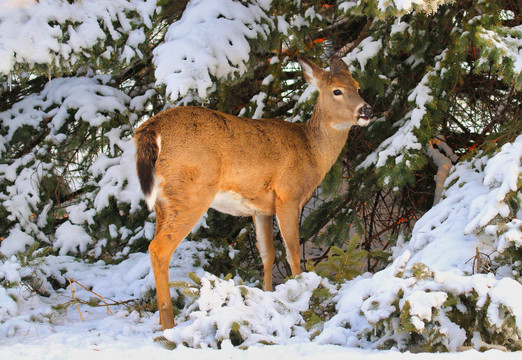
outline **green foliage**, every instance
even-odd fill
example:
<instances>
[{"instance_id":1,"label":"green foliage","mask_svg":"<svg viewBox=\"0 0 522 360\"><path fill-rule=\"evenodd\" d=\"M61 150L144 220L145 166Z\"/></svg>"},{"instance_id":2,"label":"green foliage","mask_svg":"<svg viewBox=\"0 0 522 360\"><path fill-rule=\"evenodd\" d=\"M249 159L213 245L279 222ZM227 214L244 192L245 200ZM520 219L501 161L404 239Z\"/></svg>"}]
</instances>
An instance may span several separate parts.
<instances>
[{"instance_id":1,"label":"green foliage","mask_svg":"<svg viewBox=\"0 0 522 360\"><path fill-rule=\"evenodd\" d=\"M481 339L480 350L484 351L497 346L513 351L519 350L522 345L522 340L514 318L512 312L506 308L502 311L504 319L501 326L492 324L488 315L489 308L492 304L489 296L484 305L479 304L479 299L475 291L468 294L463 294L453 298L451 302L443 304L448 307L443 309L450 320L465 330L468 344L475 342L477 336Z\"/></svg>"},{"instance_id":2,"label":"green foliage","mask_svg":"<svg viewBox=\"0 0 522 360\"><path fill-rule=\"evenodd\" d=\"M48 297L50 288L52 286L58 287L64 285L59 283L54 276L54 274L49 273L45 266L46 256L52 254L52 247L47 246L43 248L40 243L35 242L22 253L18 253L16 256L17 260L21 267L20 276L20 282L14 281L9 281L2 273L0 276L0 286L7 288L16 288L22 285L30 292L41 296ZM2 255L0 253L0 261L4 261L7 259Z\"/></svg>"},{"instance_id":3,"label":"green foliage","mask_svg":"<svg viewBox=\"0 0 522 360\"><path fill-rule=\"evenodd\" d=\"M220 213L211 209L207 213L206 221L207 227L202 227L194 234L188 235L192 240L207 239L212 245L211 249L206 250L206 256L207 264L204 269L215 274L237 274L241 278L249 281L262 280L262 263L256 245L255 231L253 223L250 218L240 218Z\"/></svg>"},{"instance_id":4,"label":"green foliage","mask_svg":"<svg viewBox=\"0 0 522 360\"><path fill-rule=\"evenodd\" d=\"M415 263L409 271L397 273L400 279L416 279L408 286L398 290L391 305L393 309L391 314L371 324L372 328L367 335L376 334L379 348L386 349L397 347L402 350L430 352L443 352L454 351L463 346L471 346L482 351L494 348L501 348L507 350L516 350L520 348L522 342L513 311L504 304L493 304L490 294L484 294L484 288L480 288L460 291L454 286L447 287L434 280L436 274L423 263ZM421 291L427 297L441 291L446 295L446 300L438 305L431 303L431 316L420 318L413 309L413 301L417 301L416 306L426 306L418 296ZM375 302L373 310L378 313L381 305ZM498 311L499 320L493 321L496 317ZM482 279L477 279L479 284Z\"/></svg>"},{"instance_id":5,"label":"green foliage","mask_svg":"<svg viewBox=\"0 0 522 360\"><path fill-rule=\"evenodd\" d=\"M303 318L305 322L304 326L306 330L310 332L310 339L312 339L321 333L323 328L323 324L336 314L336 304L334 300L335 292L333 292L322 284L320 284L314 291L310 300L309 309L302 314Z\"/></svg>"},{"instance_id":6,"label":"green foliage","mask_svg":"<svg viewBox=\"0 0 522 360\"><path fill-rule=\"evenodd\" d=\"M339 283L343 281L350 280L362 273L362 259L367 256L367 252L357 248L360 241L360 237L356 236L349 241L347 248L343 251L340 247L332 246L328 255L328 259L315 265L314 265L310 259L307 264L307 270L315 272L322 277L324 277L335 283Z\"/></svg>"},{"instance_id":7,"label":"green foliage","mask_svg":"<svg viewBox=\"0 0 522 360\"><path fill-rule=\"evenodd\" d=\"M518 281L522 283L522 248L511 245L506 248L502 253L495 257L493 267L497 270L503 267L510 269L513 276Z\"/></svg>"},{"instance_id":8,"label":"green foliage","mask_svg":"<svg viewBox=\"0 0 522 360\"><path fill-rule=\"evenodd\" d=\"M168 340L163 336L159 336L153 339L154 342L159 344L164 348L168 350L173 350L177 348L177 344L172 342Z\"/></svg>"},{"instance_id":9,"label":"green foliage","mask_svg":"<svg viewBox=\"0 0 522 360\"><path fill-rule=\"evenodd\" d=\"M94 241L93 248L90 252L92 262L98 259L102 259L110 263L119 262L127 257L128 253L141 252L146 252L150 241L152 237L144 232L144 225L148 222L154 221L149 218L149 212L145 205L138 211L130 212L130 204L119 202L116 198L110 197L108 206L94 216L94 224L87 226L87 233L92 236Z\"/></svg>"},{"instance_id":10,"label":"green foliage","mask_svg":"<svg viewBox=\"0 0 522 360\"><path fill-rule=\"evenodd\" d=\"M435 277L433 271L429 269L429 267L422 263L414 263L411 269L412 274L416 279L421 280L431 280Z\"/></svg>"},{"instance_id":11,"label":"green foliage","mask_svg":"<svg viewBox=\"0 0 522 360\"><path fill-rule=\"evenodd\" d=\"M409 332L407 333L415 332L419 332L413 323L412 324L410 311L411 309L411 305L409 301L406 301L402 307L399 315L400 321L398 330L402 332Z\"/></svg>"},{"instance_id":12,"label":"green foliage","mask_svg":"<svg viewBox=\"0 0 522 360\"><path fill-rule=\"evenodd\" d=\"M198 298L201 286L201 278L191 271L188 275L192 282L184 281L171 281L168 286L180 289L182 294L191 298Z\"/></svg>"}]
</instances>

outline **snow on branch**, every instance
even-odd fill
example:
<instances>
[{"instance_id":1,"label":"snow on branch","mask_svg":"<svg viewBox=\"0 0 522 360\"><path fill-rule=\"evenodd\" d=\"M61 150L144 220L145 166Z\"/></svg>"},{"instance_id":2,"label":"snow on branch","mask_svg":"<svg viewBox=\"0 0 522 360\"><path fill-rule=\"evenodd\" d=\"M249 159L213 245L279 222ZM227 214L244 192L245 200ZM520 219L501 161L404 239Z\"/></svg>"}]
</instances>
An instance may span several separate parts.
<instances>
[{"instance_id":1,"label":"snow on branch","mask_svg":"<svg viewBox=\"0 0 522 360\"><path fill-rule=\"evenodd\" d=\"M59 175L71 170L76 165L60 163L55 154L67 146L74 138L71 133L75 128L71 123L82 122L97 130L112 117L126 112L131 98L119 90L108 85L111 77L103 75L66 78L58 78L47 84L40 93L30 94L15 104L8 110L0 113L0 154L5 155L6 161L0 165L0 183L5 184L5 190L0 193L0 202L8 213L7 218L18 223L5 240L10 249L20 249L14 244L22 242L27 245L26 237L31 235L45 242L49 242L48 237L40 230L46 226L48 210L52 201L42 195L42 183L50 179L54 181ZM71 215L71 220L76 223L92 223L93 211L87 208L83 202L73 208L68 206L67 210ZM19 130L33 127L36 139L41 135L41 140L31 145L32 139ZM111 149L116 145L124 151L126 143L109 138ZM82 157L85 151L79 151L77 157ZM74 189L64 187L64 191L71 191ZM126 166L130 169L134 169L128 162ZM3 252L13 252L3 247ZM114 136L114 131L106 133ZM22 143L22 151L18 150ZM111 155L116 156L112 149ZM134 193L140 194L135 188ZM123 201L127 199L122 195ZM85 247L81 245L80 250Z\"/></svg>"},{"instance_id":2,"label":"snow on branch","mask_svg":"<svg viewBox=\"0 0 522 360\"><path fill-rule=\"evenodd\" d=\"M274 25L267 12L270 8L271 0L253 1L246 5L234 0L191 0L187 6L181 19L170 26L165 36L165 42L155 49L153 61L156 67L155 75L157 85L166 85L166 93L173 101L188 94L191 90L196 91L199 98L206 98L213 85L212 77L220 79L225 79L243 75L247 70L247 64L250 58L251 48L249 40L259 38L266 39Z\"/></svg>"},{"instance_id":3,"label":"snow on branch","mask_svg":"<svg viewBox=\"0 0 522 360\"><path fill-rule=\"evenodd\" d=\"M485 192L475 197L471 203L470 209L469 220L465 230L466 233L471 233L482 227L486 226L490 222L498 215L505 218L509 216L510 212L506 199L509 192L516 192L518 188L518 183L520 178L522 150L522 134L513 144L509 143L503 146L500 152L490 159L485 166L483 182Z\"/></svg>"},{"instance_id":4,"label":"snow on branch","mask_svg":"<svg viewBox=\"0 0 522 360\"><path fill-rule=\"evenodd\" d=\"M415 132L420 127L423 120L427 113L427 107L434 99L432 94L431 83L432 77L440 77L444 70L442 63L447 58L447 50L445 50L437 57L435 66L426 72L422 79L413 90L408 97L408 101L414 105L414 109L406 114L402 121L395 124L399 126L395 134L382 142L375 151L370 154L357 168L367 168L373 165L379 168L385 166L390 158L395 158L396 163L401 162L404 154L412 150L421 150L424 145L420 143Z\"/></svg>"},{"instance_id":5,"label":"snow on branch","mask_svg":"<svg viewBox=\"0 0 522 360\"><path fill-rule=\"evenodd\" d=\"M356 60L360 65L361 69L364 72L366 64L369 60L377 55L382 49L382 40L378 39L377 40L370 36L362 40L360 44L343 59L343 60L349 64L353 64ZM354 70L352 65L352 71Z\"/></svg>"},{"instance_id":6,"label":"snow on branch","mask_svg":"<svg viewBox=\"0 0 522 360\"><path fill-rule=\"evenodd\" d=\"M130 212L133 213L141 208L139 202L143 199L135 168L135 146L132 139L122 138L119 129L114 129L105 135L109 140L111 147L117 146L123 151L121 156L113 157L109 157L102 153L89 169L91 173L95 178L99 178L98 184L100 189L95 198L94 202L94 206L98 212L102 210L108 206L111 197L115 198L120 202L124 202L130 204Z\"/></svg>"},{"instance_id":7,"label":"snow on branch","mask_svg":"<svg viewBox=\"0 0 522 360\"><path fill-rule=\"evenodd\" d=\"M482 46L481 56L478 61L479 66L484 65L489 66L492 56L494 59L496 51L501 56L498 61L499 65L504 65L505 62L509 68L512 66L512 71L516 76L520 76L522 72L522 25L511 28L502 27L489 30L481 27L479 29L476 36L478 41Z\"/></svg>"},{"instance_id":8,"label":"snow on branch","mask_svg":"<svg viewBox=\"0 0 522 360\"><path fill-rule=\"evenodd\" d=\"M142 57L138 45L146 41L143 29L138 25L152 26L151 19L156 10L156 0L87 0L71 2L60 0L30 1L7 0L0 3L0 72L7 75L15 69L16 63L31 66L39 65L58 66L64 65L73 66L88 51L97 46L102 46L109 36L114 41L122 41L124 50L122 60L129 60L136 55ZM110 58L110 48L104 54Z\"/></svg>"},{"instance_id":9,"label":"snow on branch","mask_svg":"<svg viewBox=\"0 0 522 360\"><path fill-rule=\"evenodd\" d=\"M415 8L421 9L429 13L435 12L438 8L440 6L446 3L450 3L455 0L379 0L378 5L378 9L384 13L389 9L389 7L394 5L397 10L402 13L412 12Z\"/></svg>"},{"instance_id":10,"label":"snow on branch","mask_svg":"<svg viewBox=\"0 0 522 360\"><path fill-rule=\"evenodd\" d=\"M522 246L522 234L519 224L520 210L514 215L508 204L509 193L516 194L520 191L518 184L521 170L522 136L519 136L514 142L504 145L498 153L491 157L487 156L478 157L472 160L458 163L446 180L445 184L447 188L443 193L444 198L421 218L414 227L411 239L407 247L412 252L416 253L411 262L422 262L437 270L448 270L456 268L471 272L471 264L466 262L475 255L476 247L486 247L487 251L502 251L500 244L504 241L511 241L517 246ZM479 244L477 234L483 231L490 236L487 242L484 237ZM511 230L509 237L503 240L499 238L507 230ZM451 252L447 246L460 249L456 252ZM513 226L504 226L509 220Z\"/></svg>"},{"instance_id":11,"label":"snow on branch","mask_svg":"<svg viewBox=\"0 0 522 360\"><path fill-rule=\"evenodd\" d=\"M52 167L52 165L35 159L33 154L28 154L9 164L0 164L0 178L9 181L11 184L7 186L5 192L0 192L0 202L8 213L7 220L18 222L16 226L11 232L10 236L5 239L6 245L9 243L9 238L16 239L12 242L20 242L22 232L26 238L28 233L34 235L42 241L46 241L46 238L37 225L38 222L44 221L48 207L41 211L38 217L35 214L42 200L40 190L40 183L47 173Z\"/></svg>"},{"instance_id":12,"label":"snow on branch","mask_svg":"<svg viewBox=\"0 0 522 360\"><path fill-rule=\"evenodd\" d=\"M231 332L237 332L243 341L242 345L247 346L263 343L283 344L291 342L291 338L298 332L304 333L302 313L307 310L313 293L324 280L314 273L305 273L277 287L274 292L265 292L260 289L236 285L233 280L222 280L212 275L207 275L201 279L201 285L198 299L179 316L177 326L164 332L165 337L170 341L177 344L187 344L192 347L210 348L219 348L223 341L228 341Z\"/></svg>"},{"instance_id":13,"label":"snow on branch","mask_svg":"<svg viewBox=\"0 0 522 360\"><path fill-rule=\"evenodd\" d=\"M515 299L522 294L520 282L508 277L500 279L492 274L474 274L470 260L480 251L500 255L510 246L522 248L522 227L520 203L520 184L522 145L522 134L512 143L505 144L498 153L491 156L484 155L456 164L445 182L446 188L442 200L423 216L415 225L410 241L394 248L394 262L385 269L369 277L359 277L344 286L337 297L336 314L325 324L321 333L314 341L324 344L336 344L348 346L360 345L361 334L373 334L382 331L377 341L372 341L371 346L379 347L390 341L400 349L410 340L409 335L413 332L429 337L431 323L437 323L440 330L439 340L446 350L455 351L469 340L477 348L482 345L481 332L465 330L456 318L447 316L454 309L446 303L446 299L468 299L457 307L462 314L463 303L470 304L474 312L482 312L493 330L497 333L519 339L522 326L522 306ZM443 142L438 142L439 154L450 161L451 149L445 147ZM513 324L511 329L507 329L507 323ZM507 292L519 295L506 296Z\"/></svg>"},{"instance_id":14,"label":"snow on branch","mask_svg":"<svg viewBox=\"0 0 522 360\"><path fill-rule=\"evenodd\" d=\"M70 112L74 111L74 119L87 122L92 126L99 126L110 118L107 114L117 112L122 113L126 111L130 98L119 90L107 85L110 80L110 76L99 75L91 77L58 78L47 84L41 93L29 95L12 106L9 110L0 113L0 127L5 129L5 136L0 135L0 153L6 152L6 146L12 139L17 130L24 126L29 126L38 129L44 121L51 120L46 124L50 131L46 139L58 143L66 140L66 135L61 133L60 130L70 116Z\"/></svg>"},{"instance_id":15,"label":"snow on branch","mask_svg":"<svg viewBox=\"0 0 522 360\"><path fill-rule=\"evenodd\" d=\"M482 344L483 321L487 321L492 331L500 335L519 339L522 322L522 307L516 296L522 296L522 284L510 278L497 279L489 274L477 274L469 276L452 271L443 271L433 270L421 263L412 263L410 251L405 251L390 266L371 277L359 277L345 284L340 290L337 296L336 314L329 320L314 341L320 344L334 344L344 346L356 346L377 348L395 346L400 350L406 350L413 340L412 334L417 334L428 345L454 352L461 348L466 342L470 342L478 349ZM462 314L474 314L461 317L451 316L458 312ZM452 307L450 299L459 305ZM477 321L479 312L485 315Z\"/></svg>"},{"instance_id":16,"label":"snow on branch","mask_svg":"<svg viewBox=\"0 0 522 360\"><path fill-rule=\"evenodd\" d=\"M401 159L400 155L410 150L418 150L422 149L422 145L420 144L414 131L420 127L422 119L426 113L426 105L433 100L431 95L431 90L428 85L430 75L435 75L435 71L428 71L407 100L415 102L416 107L405 116L403 124L398 128L396 133L381 143L378 148L365 159L359 166L359 168L367 168L373 165L380 167L385 166L389 158L394 158Z\"/></svg>"}]
</instances>

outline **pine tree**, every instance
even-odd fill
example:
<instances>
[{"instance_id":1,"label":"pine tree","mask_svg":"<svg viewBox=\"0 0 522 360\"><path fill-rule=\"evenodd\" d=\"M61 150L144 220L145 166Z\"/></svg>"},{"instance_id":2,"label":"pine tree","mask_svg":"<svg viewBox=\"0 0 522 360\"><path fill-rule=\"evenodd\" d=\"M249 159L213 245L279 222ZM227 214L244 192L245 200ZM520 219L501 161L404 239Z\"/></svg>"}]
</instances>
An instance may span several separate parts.
<instances>
[{"instance_id":1,"label":"pine tree","mask_svg":"<svg viewBox=\"0 0 522 360\"><path fill-rule=\"evenodd\" d=\"M142 121L168 107L194 103L241 116L307 121L313 108L315 91L304 83L295 56L304 55L326 67L331 56L343 58L359 82L363 98L374 107L374 123L366 129L353 128L343 153L302 215L302 241L324 250L330 246L345 247L354 234L360 234L366 269L372 271L382 266L385 253L399 236L407 236L415 221L440 198L440 191L450 167L454 162L498 149L521 133L522 10L519 0L415 1L331 1L268 0L174 1L130 0L73 2L56 0L19 7L4 4L0 13L0 42L0 237L4 238L0 250L8 256L36 243L62 254L69 253L92 259L118 259L133 251L145 251L154 231L154 219L145 208L134 173L132 131ZM223 220L214 226L215 214L209 213L207 223L210 227L203 236L237 246L249 256L242 257L246 268L255 267L256 255L250 220ZM226 223L230 231L212 231ZM275 239L281 239L275 227Z\"/></svg>"},{"instance_id":2,"label":"pine tree","mask_svg":"<svg viewBox=\"0 0 522 360\"><path fill-rule=\"evenodd\" d=\"M79 254L83 257L110 259L134 250L146 250L143 240L152 239L153 223L141 201L135 175L131 137L134 128L139 121L159 111L165 104L153 87L154 82L151 52L161 41L164 25L178 19L186 3L166 4L162 7L154 1L119 1L77 2L53 1L22 5L8 3L1 6L0 26L3 32L0 68L0 154L0 201L2 252L7 255L24 250L24 246L38 242L43 247L51 247L60 254Z\"/></svg>"}]
</instances>

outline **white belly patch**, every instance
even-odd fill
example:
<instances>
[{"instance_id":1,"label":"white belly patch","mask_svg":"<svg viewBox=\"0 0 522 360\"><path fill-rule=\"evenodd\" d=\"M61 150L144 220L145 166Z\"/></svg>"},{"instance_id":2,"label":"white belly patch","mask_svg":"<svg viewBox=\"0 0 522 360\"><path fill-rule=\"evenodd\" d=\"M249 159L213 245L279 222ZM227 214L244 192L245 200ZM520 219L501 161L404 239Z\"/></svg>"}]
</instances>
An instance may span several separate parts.
<instances>
[{"instance_id":1,"label":"white belly patch","mask_svg":"<svg viewBox=\"0 0 522 360\"><path fill-rule=\"evenodd\" d=\"M233 191L219 191L216 195L211 204L210 207L221 212L229 214L236 216L252 216L262 214L263 212L249 204L248 200L240 194Z\"/></svg>"}]
</instances>

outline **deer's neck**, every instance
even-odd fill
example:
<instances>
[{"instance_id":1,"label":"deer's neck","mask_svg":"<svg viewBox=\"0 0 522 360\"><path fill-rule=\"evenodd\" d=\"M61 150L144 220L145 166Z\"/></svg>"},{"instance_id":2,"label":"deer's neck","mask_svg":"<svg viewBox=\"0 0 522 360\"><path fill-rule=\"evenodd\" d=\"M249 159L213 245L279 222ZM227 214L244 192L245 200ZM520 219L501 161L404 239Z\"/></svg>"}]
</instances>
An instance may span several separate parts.
<instances>
[{"instance_id":1,"label":"deer's neck","mask_svg":"<svg viewBox=\"0 0 522 360\"><path fill-rule=\"evenodd\" d=\"M326 113L322 111L320 107L316 105L310 120L304 124L311 147L313 153L324 176L330 169L337 159L345 144L348 136L348 130L344 131L337 130L332 127Z\"/></svg>"}]
</instances>

